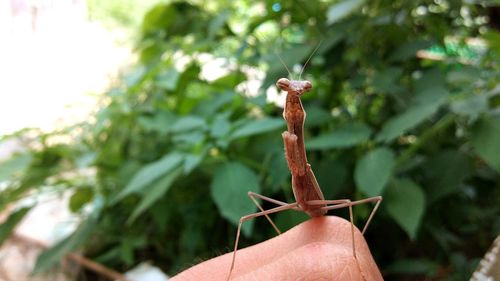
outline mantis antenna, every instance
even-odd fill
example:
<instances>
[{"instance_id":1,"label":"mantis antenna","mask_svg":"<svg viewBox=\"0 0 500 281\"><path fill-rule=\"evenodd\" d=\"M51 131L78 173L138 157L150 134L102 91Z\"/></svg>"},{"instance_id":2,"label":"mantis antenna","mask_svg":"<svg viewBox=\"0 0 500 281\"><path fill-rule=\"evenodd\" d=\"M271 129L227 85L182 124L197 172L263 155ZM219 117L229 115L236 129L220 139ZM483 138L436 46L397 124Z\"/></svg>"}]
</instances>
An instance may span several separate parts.
<instances>
[{"instance_id":1,"label":"mantis antenna","mask_svg":"<svg viewBox=\"0 0 500 281\"><path fill-rule=\"evenodd\" d=\"M318 44L316 48L313 51L305 63L301 70L299 76L299 80L298 78L299 82L301 80L301 76L305 68L310 60L317 51L321 45L321 44L323 41L322 39Z\"/></svg>"}]
</instances>

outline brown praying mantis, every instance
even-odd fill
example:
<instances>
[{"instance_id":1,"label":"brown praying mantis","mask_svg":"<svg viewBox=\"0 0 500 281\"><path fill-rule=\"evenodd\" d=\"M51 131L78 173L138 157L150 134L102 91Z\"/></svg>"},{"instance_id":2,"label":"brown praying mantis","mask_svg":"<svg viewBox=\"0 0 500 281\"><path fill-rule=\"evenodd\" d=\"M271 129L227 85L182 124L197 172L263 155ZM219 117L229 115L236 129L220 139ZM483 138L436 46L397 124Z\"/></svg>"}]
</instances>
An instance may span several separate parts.
<instances>
[{"instance_id":1,"label":"brown praying mantis","mask_svg":"<svg viewBox=\"0 0 500 281\"><path fill-rule=\"evenodd\" d=\"M288 203L273 199L250 191L248 195L252 201L256 204L260 211L256 213L251 214L241 217L239 222L231 264L227 279L230 280L231 274L234 269L237 249L242 225L245 221L262 216L266 217L278 234L282 234L268 215L286 210L291 210L302 211L312 217L324 216L329 210L344 208L348 207L351 225L353 258L357 261L355 245L353 215L352 206L370 202L374 202L375 204L362 230L362 234L364 234L379 206L382 200L381 196L372 197L356 201L352 201L348 199L326 200L323 195L310 164L308 162L304 142L304 124L306 113L302 105L300 97L305 93L311 90L312 86L311 82L304 80L300 80L300 75L298 80L290 80L286 78L279 79L276 84L279 89L287 92L283 116L287 124L287 131L283 132L282 136L284 143L285 157L292 176L292 184L293 192L296 202L292 203ZM257 200L260 199L279 206L272 209L264 210Z\"/></svg>"}]
</instances>

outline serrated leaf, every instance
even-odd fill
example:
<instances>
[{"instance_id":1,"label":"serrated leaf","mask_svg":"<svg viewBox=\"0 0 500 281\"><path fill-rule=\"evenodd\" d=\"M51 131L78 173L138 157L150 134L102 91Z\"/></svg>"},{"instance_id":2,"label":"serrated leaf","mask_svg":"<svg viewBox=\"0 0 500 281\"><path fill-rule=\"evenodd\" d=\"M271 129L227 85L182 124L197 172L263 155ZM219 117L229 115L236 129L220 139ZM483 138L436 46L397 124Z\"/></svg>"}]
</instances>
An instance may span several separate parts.
<instances>
[{"instance_id":1,"label":"serrated leaf","mask_svg":"<svg viewBox=\"0 0 500 281\"><path fill-rule=\"evenodd\" d=\"M88 239L94 228L96 223L96 217L91 217L85 221L70 235L52 247L42 252L37 258L35 266L33 270L33 274L44 272L48 270L57 264L68 253L75 250L80 246L88 241Z\"/></svg>"},{"instance_id":2,"label":"serrated leaf","mask_svg":"<svg viewBox=\"0 0 500 281\"><path fill-rule=\"evenodd\" d=\"M256 173L243 164L238 162L229 162L219 167L214 174L211 185L211 195L218 208L220 213L234 225L238 225L240 218L245 215L255 212L256 208L252 201L248 198L247 194L250 190L259 194L260 188L258 177ZM248 236L251 234L253 226L253 219L244 223L242 230L244 234Z\"/></svg>"},{"instance_id":3,"label":"serrated leaf","mask_svg":"<svg viewBox=\"0 0 500 281\"><path fill-rule=\"evenodd\" d=\"M6 239L7 239L18 224L27 214L31 209L33 207L24 207L15 211L11 214L9 216L1 225L0 223L0 247Z\"/></svg>"},{"instance_id":4,"label":"serrated leaf","mask_svg":"<svg viewBox=\"0 0 500 281\"><path fill-rule=\"evenodd\" d=\"M395 179L390 185L384 194L384 202L390 216L402 227L412 240L416 238L417 231L425 210L425 195L420 186L408 179Z\"/></svg>"},{"instance_id":5,"label":"serrated leaf","mask_svg":"<svg viewBox=\"0 0 500 281\"><path fill-rule=\"evenodd\" d=\"M338 128L332 132L323 134L311 139L306 142L307 149L312 150L319 150L337 148L344 148L354 146L358 144L362 143L368 140L371 133L371 129L367 125L360 123L350 123Z\"/></svg>"},{"instance_id":6,"label":"serrated leaf","mask_svg":"<svg viewBox=\"0 0 500 281\"><path fill-rule=\"evenodd\" d=\"M346 17L352 13L357 10L364 4L365 0L344 0L329 7L327 13L327 24L332 24L337 22Z\"/></svg>"},{"instance_id":7,"label":"serrated leaf","mask_svg":"<svg viewBox=\"0 0 500 281\"><path fill-rule=\"evenodd\" d=\"M384 190L392 175L395 162L395 158L394 153L390 149L383 147L372 150L358 161L355 168L354 178L358 189L370 197L375 196L382 195Z\"/></svg>"},{"instance_id":8,"label":"serrated leaf","mask_svg":"<svg viewBox=\"0 0 500 281\"><path fill-rule=\"evenodd\" d=\"M417 103L411 106L404 112L388 120L384 125L376 137L376 141L389 142L416 126L434 114L441 105L446 101L447 91L441 88L435 88L426 91L418 96L417 97Z\"/></svg>"},{"instance_id":9,"label":"serrated leaf","mask_svg":"<svg viewBox=\"0 0 500 281\"><path fill-rule=\"evenodd\" d=\"M285 123L281 118L265 118L263 119L251 120L245 123L234 131L231 134L230 138L234 140L235 139L264 133L276 130L283 127Z\"/></svg>"},{"instance_id":10,"label":"serrated leaf","mask_svg":"<svg viewBox=\"0 0 500 281\"><path fill-rule=\"evenodd\" d=\"M145 166L137 172L127 185L123 191L115 198L115 202L132 193L137 193L142 192L144 188L152 183L157 179L173 170L175 168L179 166L183 160L183 155L178 153L171 153L158 160Z\"/></svg>"},{"instance_id":11,"label":"serrated leaf","mask_svg":"<svg viewBox=\"0 0 500 281\"><path fill-rule=\"evenodd\" d=\"M471 142L475 150L480 157L493 168L500 172L500 116L490 116L489 117L485 117L478 120L471 129Z\"/></svg>"},{"instance_id":12,"label":"serrated leaf","mask_svg":"<svg viewBox=\"0 0 500 281\"><path fill-rule=\"evenodd\" d=\"M141 200L137 207L136 207L128 220L128 223L131 223L141 214L149 207L158 200L163 197L166 192L168 191L172 184L178 176L182 174L183 168L184 167L180 166L175 169L171 171L160 179L153 183L145 192L144 190L144 195Z\"/></svg>"}]
</instances>

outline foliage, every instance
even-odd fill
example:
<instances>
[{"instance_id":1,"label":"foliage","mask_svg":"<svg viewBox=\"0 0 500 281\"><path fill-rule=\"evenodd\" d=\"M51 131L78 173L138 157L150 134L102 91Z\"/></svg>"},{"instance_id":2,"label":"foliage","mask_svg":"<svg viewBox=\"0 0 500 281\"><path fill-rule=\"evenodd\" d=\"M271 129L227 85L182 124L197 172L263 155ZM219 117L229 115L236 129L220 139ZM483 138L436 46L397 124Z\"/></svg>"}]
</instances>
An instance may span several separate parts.
<instances>
[{"instance_id":1,"label":"foliage","mask_svg":"<svg viewBox=\"0 0 500 281\"><path fill-rule=\"evenodd\" d=\"M361 0L285 2L240 0L212 2L209 6L191 2L174 2L154 6L144 17L138 51L141 61L108 93L94 119L64 131L38 135L28 146L29 161L23 173L12 176L6 188L1 191L0 208L52 186L73 194L70 209L83 217L82 226L72 235L44 254L39 270L49 267L66 251L85 245L86 255L122 271L142 260L151 259L171 274L189 265L197 258L209 258L232 245L238 218L257 209L245 194L252 191L290 202L293 198L279 133L285 128L280 109L266 98L265 90L286 73L276 54L290 67L303 64L321 39L321 44L304 72L315 88L303 98L308 115L305 131L310 161L326 197L359 199L381 194L386 197L367 235L373 254L388 279L406 276L440 279L466 279L480 257L500 230L499 106L500 100L497 32L487 27L487 4L477 1L469 3L458 1L365 1ZM273 229L263 220L257 220L244 227L245 245L273 236ZM213 80L206 77L206 54L223 61L225 73ZM265 70L264 82L257 94L242 93L250 74ZM285 229L304 218L283 212L274 218ZM357 222L365 221L369 212L369 205L355 208ZM470 38L480 38L485 44L473 45ZM69 137L74 137L72 142L62 142ZM76 128L82 132L74 138Z\"/></svg>"}]
</instances>

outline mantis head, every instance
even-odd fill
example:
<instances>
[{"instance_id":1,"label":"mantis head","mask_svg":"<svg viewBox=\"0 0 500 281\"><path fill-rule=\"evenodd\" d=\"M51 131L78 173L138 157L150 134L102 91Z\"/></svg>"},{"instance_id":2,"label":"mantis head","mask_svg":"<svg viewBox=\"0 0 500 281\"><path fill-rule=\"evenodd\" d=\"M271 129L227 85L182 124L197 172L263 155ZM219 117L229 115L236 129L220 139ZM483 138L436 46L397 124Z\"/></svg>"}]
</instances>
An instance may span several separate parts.
<instances>
[{"instance_id":1,"label":"mantis head","mask_svg":"<svg viewBox=\"0 0 500 281\"><path fill-rule=\"evenodd\" d=\"M286 91L289 93L293 93L299 95L299 96L306 92L310 91L312 87L312 83L306 80L290 80L286 78L282 78L278 80L276 84L279 89Z\"/></svg>"}]
</instances>

